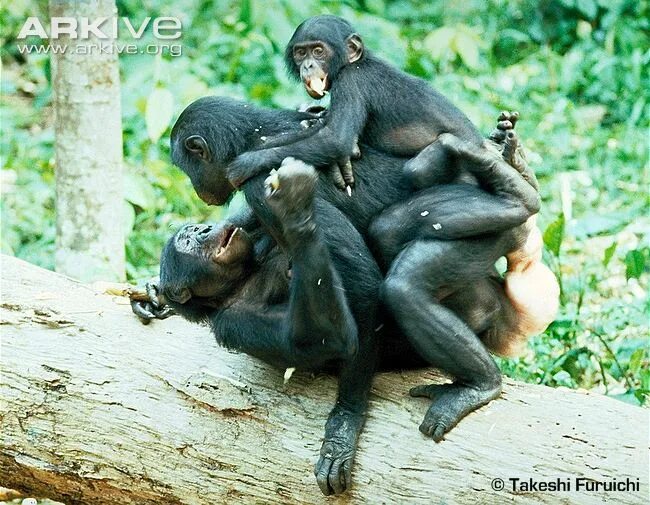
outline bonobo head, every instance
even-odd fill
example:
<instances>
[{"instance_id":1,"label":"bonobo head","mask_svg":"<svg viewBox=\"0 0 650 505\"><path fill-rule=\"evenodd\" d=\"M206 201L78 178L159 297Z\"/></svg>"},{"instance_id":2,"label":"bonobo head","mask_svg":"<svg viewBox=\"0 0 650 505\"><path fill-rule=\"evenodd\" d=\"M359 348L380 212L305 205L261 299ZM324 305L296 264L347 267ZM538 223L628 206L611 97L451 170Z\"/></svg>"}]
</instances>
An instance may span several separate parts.
<instances>
[{"instance_id":1,"label":"bonobo head","mask_svg":"<svg viewBox=\"0 0 650 505\"><path fill-rule=\"evenodd\" d=\"M173 163L188 175L198 196L205 202L212 205L224 205L236 189L226 176L228 166L238 155L265 146L266 142L303 129L302 121L319 117L313 114L281 109L273 109L255 106L251 104L226 97L211 96L199 99L188 106L180 115L171 132L171 154Z\"/></svg>"},{"instance_id":2,"label":"bonobo head","mask_svg":"<svg viewBox=\"0 0 650 505\"><path fill-rule=\"evenodd\" d=\"M226 167L236 156L249 148L250 138L255 128L248 104L224 97L204 97L193 102L181 113L172 130L170 139L172 162L188 175L199 197L208 204L221 205L225 203L235 190L226 177Z\"/></svg>"},{"instance_id":3,"label":"bonobo head","mask_svg":"<svg viewBox=\"0 0 650 505\"><path fill-rule=\"evenodd\" d=\"M323 97L338 73L344 66L358 61L363 57L364 51L363 42L352 26L345 20L336 16L328 15L322 15L308 19L299 25L288 44L285 53L285 62L290 74L296 78L302 80L308 94L313 98L319 99Z\"/></svg>"},{"instance_id":4,"label":"bonobo head","mask_svg":"<svg viewBox=\"0 0 650 505\"><path fill-rule=\"evenodd\" d=\"M250 274L253 255L253 242L245 231L227 222L223 222L216 225L190 224L183 227L167 242L162 253L160 267L160 293L165 301L173 307L182 315L192 320L205 319L213 309L220 307L227 298L240 286L242 281Z\"/></svg>"}]
</instances>

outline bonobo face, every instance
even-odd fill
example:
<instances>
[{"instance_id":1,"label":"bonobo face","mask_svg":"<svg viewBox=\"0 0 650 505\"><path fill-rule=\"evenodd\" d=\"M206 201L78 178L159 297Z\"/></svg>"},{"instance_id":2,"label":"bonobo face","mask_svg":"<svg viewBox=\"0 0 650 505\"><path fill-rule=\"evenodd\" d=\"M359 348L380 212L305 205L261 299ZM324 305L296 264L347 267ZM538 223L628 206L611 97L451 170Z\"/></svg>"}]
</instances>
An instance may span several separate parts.
<instances>
[{"instance_id":1,"label":"bonobo face","mask_svg":"<svg viewBox=\"0 0 650 505\"><path fill-rule=\"evenodd\" d=\"M287 65L291 74L301 79L309 95L313 98L319 99L325 96L340 69L346 65L356 62L362 58L364 50L363 42L346 20L333 16L326 15L311 18L302 23L295 32L287 47L285 55Z\"/></svg>"},{"instance_id":2,"label":"bonobo face","mask_svg":"<svg viewBox=\"0 0 650 505\"><path fill-rule=\"evenodd\" d=\"M328 73L332 59L333 51L329 45L321 41L308 41L293 45L293 58L295 65L299 68L300 76L308 94L313 98L319 99L324 97L331 84L328 78Z\"/></svg>"},{"instance_id":3,"label":"bonobo face","mask_svg":"<svg viewBox=\"0 0 650 505\"><path fill-rule=\"evenodd\" d=\"M172 158L177 166L187 174L199 198L209 205L224 205L235 190L226 177L226 164L221 162L216 153L212 152L205 137L199 134L193 134L181 139L172 139ZM177 150L184 151L179 154Z\"/></svg>"},{"instance_id":4,"label":"bonobo face","mask_svg":"<svg viewBox=\"0 0 650 505\"><path fill-rule=\"evenodd\" d=\"M188 175L199 197L208 204L220 205L225 204L235 190L226 177L226 169L235 157L251 148L250 140L254 135L254 129L258 128L260 112L247 103L225 97L210 96L201 98L188 105L179 117L172 129L170 140L172 160L175 165Z\"/></svg>"},{"instance_id":5,"label":"bonobo face","mask_svg":"<svg viewBox=\"0 0 650 505\"><path fill-rule=\"evenodd\" d=\"M250 272L250 263L253 253L252 241L245 231L225 221L216 225L194 224L186 225L173 236L165 246L161 260L160 285L164 296L177 303L183 304L193 297L212 299L216 302L226 297L239 287L240 283Z\"/></svg>"}]
</instances>

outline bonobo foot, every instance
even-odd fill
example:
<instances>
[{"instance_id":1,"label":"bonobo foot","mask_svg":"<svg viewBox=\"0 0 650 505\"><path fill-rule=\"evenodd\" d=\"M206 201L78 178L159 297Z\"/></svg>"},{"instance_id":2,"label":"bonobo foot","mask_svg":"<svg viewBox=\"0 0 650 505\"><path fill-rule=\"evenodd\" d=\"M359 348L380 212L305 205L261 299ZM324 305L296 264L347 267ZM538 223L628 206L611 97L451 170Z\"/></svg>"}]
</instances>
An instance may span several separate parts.
<instances>
[{"instance_id":1,"label":"bonobo foot","mask_svg":"<svg viewBox=\"0 0 650 505\"><path fill-rule=\"evenodd\" d=\"M501 153L503 158L507 163L515 168L524 178L528 182L536 189L538 189L537 181L533 173L528 166L521 142L518 135L514 130L516 124L519 118L519 113L515 111L502 111L497 119L497 125L490 135L489 139L496 144L497 148Z\"/></svg>"},{"instance_id":2,"label":"bonobo foot","mask_svg":"<svg viewBox=\"0 0 650 505\"><path fill-rule=\"evenodd\" d=\"M130 303L133 312L143 324L147 325L153 319L165 319L175 313L173 309L167 305L159 294L158 284L157 280L152 280L145 283L146 300L141 297L143 296L131 297Z\"/></svg>"},{"instance_id":3,"label":"bonobo foot","mask_svg":"<svg viewBox=\"0 0 650 505\"><path fill-rule=\"evenodd\" d=\"M359 435L364 421L364 415L348 411L337 405L331 413L327 422L325 436L318 461L315 466L314 472L319 486L324 495L341 494L351 486L351 471Z\"/></svg>"},{"instance_id":4,"label":"bonobo foot","mask_svg":"<svg viewBox=\"0 0 650 505\"><path fill-rule=\"evenodd\" d=\"M414 397L427 397L434 400L427 413L419 429L423 434L431 437L437 442L441 441L446 433L452 429L455 425L469 413L486 404L500 395L502 389L500 384L494 387L486 389L480 389L474 386L468 386L455 383L451 384L416 386L409 391L410 395Z\"/></svg>"},{"instance_id":5,"label":"bonobo foot","mask_svg":"<svg viewBox=\"0 0 650 505\"><path fill-rule=\"evenodd\" d=\"M286 158L277 170L273 170L265 182L267 201L273 212L283 225L285 233L301 236L314 231L315 225L313 218L313 205L315 186L318 179L317 173L313 167L293 158Z\"/></svg>"}]
</instances>

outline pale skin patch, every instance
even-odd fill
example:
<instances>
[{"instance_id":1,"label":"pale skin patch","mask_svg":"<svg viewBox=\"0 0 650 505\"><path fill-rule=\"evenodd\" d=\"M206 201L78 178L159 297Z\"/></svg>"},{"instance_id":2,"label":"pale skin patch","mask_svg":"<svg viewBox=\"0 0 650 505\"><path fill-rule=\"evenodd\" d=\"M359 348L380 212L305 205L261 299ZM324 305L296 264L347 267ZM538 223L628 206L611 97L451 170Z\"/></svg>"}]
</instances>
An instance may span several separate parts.
<instances>
[{"instance_id":1,"label":"pale skin patch","mask_svg":"<svg viewBox=\"0 0 650 505\"><path fill-rule=\"evenodd\" d=\"M543 332L555 319L559 306L560 289L556 277L548 267L541 262L543 243L541 232L536 224L536 216L532 216L527 222L530 233L524 245L517 250L507 255L508 267L505 277L505 291L518 315L517 325L512 332L512 338L508 339L509 344L505 354L511 355L519 350L530 336Z\"/></svg>"},{"instance_id":2,"label":"pale skin patch","mask_svg":"<svg viewBox=\"0 0 650 505\"><path fill-rule=\"evenodd\" d=\"M382 140L382 144L389 143L391 146L391 152L402 155L414 155L418 153L436 139L438 132L432 131L431 126L426 124L412 124L395 128L387 132ZM427 141L419 142L415 142L419 139L428 139Z\"/></svg>"}]
</instances>

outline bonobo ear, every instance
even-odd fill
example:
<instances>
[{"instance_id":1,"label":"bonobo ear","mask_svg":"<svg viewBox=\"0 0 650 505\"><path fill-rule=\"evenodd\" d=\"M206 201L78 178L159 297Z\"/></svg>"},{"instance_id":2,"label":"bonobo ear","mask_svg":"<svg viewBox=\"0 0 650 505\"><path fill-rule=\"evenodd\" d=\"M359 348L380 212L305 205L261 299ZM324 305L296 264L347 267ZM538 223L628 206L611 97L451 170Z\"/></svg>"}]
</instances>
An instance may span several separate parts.
<instances>
[{"instance_id":1,"label":"bonobo ear","mask_svg":"<svg viewBox=\"0 0 650 505\"><path fill-rule=\"evenodd\" d=\"M176 288L167 292L167 296L170 300L180 304L185 304L192 296L190 290L187 288Z\"/></svg>"},{"instance_id":2,"label":"bonobo ear","mask_svg":"<svg viewBox=\"0 0 650 505\"><path fill-rule=\"evenodd\" d=\"M192 153L197 155L205 161L209 161L210 156L210 152L206 140L202 136L198 135L193 135L186 138L184 142L186 149Z\"/></svg>"},{"instance_id":3,"label":"bonobo ear","mask_svg":"<svg viewBox=\"0 0 650 505\"><path fill-rule=\"evenodd\" d=\"M346 41L348 61L350 64L355 62L359 60L363 55L364 50L364 46L361 37L356 33L349 36Z\"/></svg>"}]
</instances>

